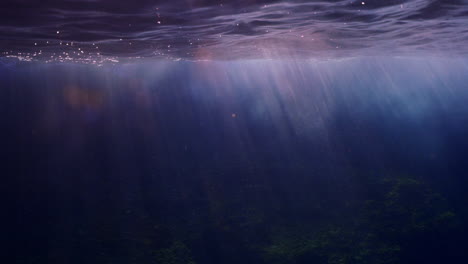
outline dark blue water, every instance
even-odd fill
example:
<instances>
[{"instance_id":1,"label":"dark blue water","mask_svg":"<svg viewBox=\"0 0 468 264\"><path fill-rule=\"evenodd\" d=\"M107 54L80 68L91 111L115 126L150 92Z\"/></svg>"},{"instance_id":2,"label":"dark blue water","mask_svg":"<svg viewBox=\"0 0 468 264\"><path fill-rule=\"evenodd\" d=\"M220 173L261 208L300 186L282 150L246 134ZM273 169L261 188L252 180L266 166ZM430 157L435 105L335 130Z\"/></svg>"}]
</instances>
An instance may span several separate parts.
<instances>
[{"instance_id":1,"label":"dark blue water","mask_svg":"<svg viewBox=\"0 0 468 264\"><path fill-rule=\"evenodd\" d=\"M466 253L467 188L468 80L466 59L374 57L370 58L321 61L154 62L98 66L70 64L31 63L5 66L1 69L1 114L2 177L8 199L4 211L6 247L10 254L10 263L361 263L436 263L461 261Z\"/></svg>"}]
</instances>

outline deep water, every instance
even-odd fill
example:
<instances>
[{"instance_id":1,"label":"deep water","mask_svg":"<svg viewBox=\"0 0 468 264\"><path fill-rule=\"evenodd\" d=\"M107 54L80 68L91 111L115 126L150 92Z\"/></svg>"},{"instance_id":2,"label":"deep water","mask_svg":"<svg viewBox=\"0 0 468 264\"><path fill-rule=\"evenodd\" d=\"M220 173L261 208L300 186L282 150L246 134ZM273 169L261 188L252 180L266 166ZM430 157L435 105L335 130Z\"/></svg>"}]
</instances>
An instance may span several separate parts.
<instances>
[{"instance_id":1,"label":"deep water","mask_svg":"<svg viewBox=\"0 0 468 264\"><path fill-rule=\"evenodd\" d=\"M0 151L2 183L8 202L2 209L3 249L8 253L3 263L126 263L185 264L294 263L463 263L468 251L467 235L468 139L468 62L465 58L417 57L388 57L384 56L326 60L251 60L194 62L152 61L102 66L35 62L21 63L5 59L0 67Z\"/></svg>"}]
</instances>

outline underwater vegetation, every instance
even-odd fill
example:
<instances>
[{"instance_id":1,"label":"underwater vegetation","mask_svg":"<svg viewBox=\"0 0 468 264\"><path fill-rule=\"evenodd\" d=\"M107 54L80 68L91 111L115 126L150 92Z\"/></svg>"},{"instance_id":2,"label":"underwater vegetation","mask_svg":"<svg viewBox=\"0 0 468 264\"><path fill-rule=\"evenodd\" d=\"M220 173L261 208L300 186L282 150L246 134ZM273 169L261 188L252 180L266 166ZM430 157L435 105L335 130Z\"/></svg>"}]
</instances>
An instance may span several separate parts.
<instances>
[{"instance_id":1,"label":"underwater vegetation","mask_svg":"<svg viewBox=\"0 0 468 264\"><path fill-rule=\"evenodd\" d=\"M156 263L175 264L183 263L190 264L195 264L192 258L191 252L186 245L179 241L175 241L171 246L167 248L159 249L154 252Z\"/></svg>"},{"instance_id":2,"label":"underwater vegetation","mask_svg":"<svg viewBox=\"0 0 468 264\"><path fill-rule=\"evenodd\" d=\"M120 222L131 221L134 231L120 231L117 223L103 222L92 227L85 227L69 234L76 240L72 244L80 248L81 256L70 262L75 263L91 259L100 263L128 263L183 264L214 263L221 260L225 263L238 263L243 260L247 263L297 264L310 263L344 264L365 263L391 264L453 259L464 254L458 244L457 238L462 239L462 225L459 218L444 198L423 181L409 176L383 176L363 177L360 181L363 192L352 199L346 198L333 202L322 200L323 207L310 208L308 212L295 211L301 218L289 216L288 208L254 206L251 201L240 204L232 198L207 200L189 208L177 206L178 214L153 217L138 212L126 211L114 216L107 215L107 219L120 218ZM16 263L42 263L46 260L54 262L61 257L50 254L33 260L32 255L23 255ZM332 203L334 209L329 213Z\"/></svg>"},{"instance_id":3,"label":"underwater vegetation","mask_svg":"<svg viewBox=\"0 0 468 264\"><path fill-rule=\"evenodd\" d=\"M367 186L376 192L369 195L366 200L355 201L351 207L358 212L355 216L336 223L332 222L328 223L317 231L306 235L302 233L292 235L287 233L275 239L273 243L265 248L264 255L268 263L327 263L334 264L357 263L405 263L418 247L439 248L449 242L443 240L454 234L460 226L455 215L447 205L446 201L422 182L409 177L387 177Z\"/></svg>"},{"instance_id":4,"label":"underwater vegetation","mask_svg":"<svg viewBox=\"0 0 468 264\"><path fill-rule=\"evenodd\" d=\"M333 206L333 214L327 214L328 207L310 209L309 216L290 221L286 208L272 208L258 207L247 204L240 205L230 199L210 205L210 216L199 220L199 224L183 224L174 220L168 221L165 228L174 230L172 239L166 240L166 246L158 248L148 247L148 255L154 257L155 263L162 264L179 264L214 263L213 256L217 256L226 263L239 263L242 259L248 263L271 263L275 264L292 263L318 263L341 264L365 263L394 264L437 259L441 260L463 254L457 251L454 239L461 230L459 219L442 196L434 191L424 182L408 176L387 176L383 177L370 177L361 182L363 189L370 190L351 200L344 199L338 202L343 206ZM187 221L197 221L188 216ZM318 201L326 206L327 201ZM313 215L326 215L317 218ZM447 257L447 253L454 254Z\"/></svg>"}]
</instances>

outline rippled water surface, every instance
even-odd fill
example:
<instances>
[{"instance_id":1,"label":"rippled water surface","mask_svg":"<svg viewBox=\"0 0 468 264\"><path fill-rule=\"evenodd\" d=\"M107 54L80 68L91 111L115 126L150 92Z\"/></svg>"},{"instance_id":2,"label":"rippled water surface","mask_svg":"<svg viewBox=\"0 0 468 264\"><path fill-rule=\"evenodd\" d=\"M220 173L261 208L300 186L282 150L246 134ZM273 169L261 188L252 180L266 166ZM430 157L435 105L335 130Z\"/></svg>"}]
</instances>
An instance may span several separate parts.
<instances>
[{"instance_id":1,"label":"rippled water surface","mask_svg":"<svg viewBox=\"0 0 468 264\"><path fill-rule=\"evenodd\" d=\"M172 1L150 0L125 1L121 0L3 0L0 4L0 52L3 57L15 57L24 60L64 61L68 60L90 62L116 61L128 58L150 57L195 60L286 57L342 57L370 55L419 54L431 54L456 55L468 53L468 26L468 0L345 0L302 1L238 0L234 1L220 0L176 0Z\"/></svg>"}]
</instances>

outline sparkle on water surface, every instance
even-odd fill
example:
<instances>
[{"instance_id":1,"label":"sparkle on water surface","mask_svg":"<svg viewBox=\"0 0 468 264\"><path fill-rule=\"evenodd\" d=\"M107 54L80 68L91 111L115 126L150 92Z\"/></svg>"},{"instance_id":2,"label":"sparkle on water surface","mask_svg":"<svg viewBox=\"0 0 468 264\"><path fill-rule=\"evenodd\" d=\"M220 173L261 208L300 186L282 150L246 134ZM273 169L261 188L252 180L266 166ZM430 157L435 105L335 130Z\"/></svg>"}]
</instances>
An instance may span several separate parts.
<instances>
[{"instance_id":1,"label":"sparkle on water surface","mask_svg":"<svg viewBox=\"0 0 468 264\"><path fill-rule=\"evenodd\" d=\"M468 30L466 30L468 11L466 0L400 0L382 1L378 0L360 1L349 0L329 1L232 1L228 2L210 1L119 1L99 0L48 1L40 4L30 0L17 1L5 0L0 11L0 54L4 57L12 57L23 61L68 62L78 62L98 64L147 58L178 60L248 59L275 58L328 58L385 55L458 55L467 53Z\"/></svg>"}]
</instances>

